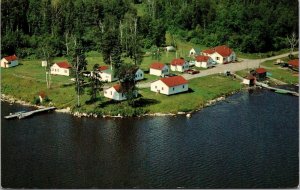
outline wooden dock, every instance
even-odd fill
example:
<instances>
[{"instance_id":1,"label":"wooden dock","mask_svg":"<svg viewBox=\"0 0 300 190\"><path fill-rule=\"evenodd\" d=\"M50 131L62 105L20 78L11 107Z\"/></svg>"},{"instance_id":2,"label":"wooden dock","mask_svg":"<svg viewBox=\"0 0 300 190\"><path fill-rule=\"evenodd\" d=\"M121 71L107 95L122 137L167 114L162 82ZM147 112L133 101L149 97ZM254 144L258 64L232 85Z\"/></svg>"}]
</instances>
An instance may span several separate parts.
<instances>
[{"instance_id":1,"label":"wooden dock","mask_svg":"<svg viewBox=\"0 0 300 190\"><path fill-rule=\"evenodd\" d=\"M258 86L260 86L274 91L278 93L286 94L290 94L295 96L299 96L299 93L297 92L284 89L273 87L272 87L267 84L266 84L259 82L254 83Z\"/></svg>"},{"instance_id":2,"label":"wooden dock","mask_svg":"<svg viewBox=\"0 0 300 190\"><path fill-rule=\"evenodd\" d=\"M37 110L29 111L25 112L27 111L15 112L17 113L11 113L10 115L6 116L3 117L6 119L10 119L17 118L22 119L32 115L36 113L44 112L46 111L50 111L56 109L56 107L49 107L47 108L42 108Z\"/></svg>"}]
</instances>

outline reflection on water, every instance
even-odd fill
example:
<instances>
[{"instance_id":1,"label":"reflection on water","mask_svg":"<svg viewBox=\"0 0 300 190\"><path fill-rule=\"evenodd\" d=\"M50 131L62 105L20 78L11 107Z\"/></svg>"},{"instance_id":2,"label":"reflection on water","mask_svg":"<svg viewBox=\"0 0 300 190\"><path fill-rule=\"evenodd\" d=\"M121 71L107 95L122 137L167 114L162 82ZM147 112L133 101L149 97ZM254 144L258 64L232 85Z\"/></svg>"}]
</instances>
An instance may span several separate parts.
<instances>
[{"instance_id":1,"label":"reflection on water","mask_svg":"<svg viewBox=\"0 0 300 190\"><path fill-rule=\"evenodd\" d=\"M119 119L108 119L76 118L66 114L54 113L37 115L31 118L20 120L1 120L2 148L2 186L14 188L20 187L31 188L125 188L174 188L178 187L193 188L258 188L295 187L298 183L298 101L296 97L278 94L263 90L258 90L251 93L240 93L201 111L188 118L184 116L168 117L154 117ZM2 102L2 117L12 111L17 111L24 108L18 105L11 106Z\"/></svg>"}]
</instances>

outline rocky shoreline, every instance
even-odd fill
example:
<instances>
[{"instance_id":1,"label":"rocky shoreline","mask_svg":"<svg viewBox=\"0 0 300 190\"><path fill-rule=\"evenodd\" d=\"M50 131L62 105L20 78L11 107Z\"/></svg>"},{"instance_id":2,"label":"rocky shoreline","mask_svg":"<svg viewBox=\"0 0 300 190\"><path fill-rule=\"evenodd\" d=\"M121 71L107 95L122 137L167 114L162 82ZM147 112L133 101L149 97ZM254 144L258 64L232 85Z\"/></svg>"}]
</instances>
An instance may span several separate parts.
<instances>
[{"instance_id":1,"label":"rocky shoreline","mask_svg":"<svg viewBox=\"0 0 300 190\"><path fill-rule=\"evenodd\" d=\"M207 102L202 106L197 109L192 111L186 112L169 113L154 113L144 114L136 117L143 117L147 116L154 117L159 116L157 117L167 116L186 115L188 118L192 116L192 114L201 110L205 108L213 105L217 103L226 99L226 97L230 96L238 92L240 92L240 90L236 91L234 91L225 95L223 95L217 98L210 100ZM106 118L123 118L125 117L119 114L117 116L107 115L100 115L102 116L92 113L82 113L77 111L73 113L70 107L65 107L67 108L57 109L55 110L56 112L63 113L71 114L76 117L81 118L81 117ZM3 101L7 102L11 104L20 104L26 106L32 106L38 108L45 108L46 106L33 105L32 103L17 99L11 95L1 94L1 101Z\"/></svg>"}]
</instances>

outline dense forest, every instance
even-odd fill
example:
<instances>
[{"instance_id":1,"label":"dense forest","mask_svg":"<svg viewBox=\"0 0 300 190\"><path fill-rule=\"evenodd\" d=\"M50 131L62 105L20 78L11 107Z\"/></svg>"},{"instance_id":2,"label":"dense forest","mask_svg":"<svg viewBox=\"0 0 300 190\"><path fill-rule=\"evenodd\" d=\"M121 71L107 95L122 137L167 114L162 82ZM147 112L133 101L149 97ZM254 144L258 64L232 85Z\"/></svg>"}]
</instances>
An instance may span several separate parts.
<instances>
[{"instance_id":1,"label":"dense forest","mask_svg":"<svg viewBox=\"0 0 300 190\"><path fill-rule=\"evenodd\" d=\"M294 32L298 35L298 0L291 0L216 0L138 0L1 0L1 13L2 23L1 27L2 37L2 56L15 53L20 57L42 57L44 48L49 50L53 56L67 55L72 45L80 42L86 51L94 50L102 53L106 63L117 62L121 53L132 58L137 65L141 60L141 55L144 50L155 46L159 47L167 45L165 37L166 32L183 40L211 47L217 45L224 44L243 52L263 52L277 50L288 47L286 37Z\"/></svg>"}]
</instances>

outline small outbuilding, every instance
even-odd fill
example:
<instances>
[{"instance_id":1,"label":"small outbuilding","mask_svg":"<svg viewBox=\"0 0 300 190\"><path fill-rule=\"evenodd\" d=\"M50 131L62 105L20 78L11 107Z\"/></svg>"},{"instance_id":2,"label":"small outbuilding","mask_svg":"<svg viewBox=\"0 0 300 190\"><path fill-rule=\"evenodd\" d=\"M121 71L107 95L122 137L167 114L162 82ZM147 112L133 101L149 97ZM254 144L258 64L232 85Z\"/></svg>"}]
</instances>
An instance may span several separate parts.
<instances>
[{"instance_id":1,"label":"small outbuilding","mask_svg":"<svg viewBox=\"0 0 300 190\"><path fill-rule=\"evenodd\" d=\"M169 73L169 67L166 65L162 63L158 62L155 62L151 64L150 67L150 73L148 74L152 75L161 76L168 75Z\"/></svg>"},{"instance_id":2,"label":"small outbuilding","mask_svg":"<svg viewBox=\"0 0 300 190\"><path fill-rule=\"evenodd\" d=\"M176 71L183 72L189 69L189 63L184 60L183 58L178 58L180 59L173 59L171 63L171 69L172 71Z\"/></svg>"},{"instance_id":3,"label":"small outbuilding","mask_svg":"<svg viewBox=\"0 0 300 190\"><path fill-rule=\"evenodd\" d=\"M50 74L57 75L70 76L70 71L72 67L67 61L62 61L64 62L58 62L53 64L50 69Z\"/></svg>"},{"instance_id":4,"label":"small outbuilding","mask_svg":"<svg viewBox=\"0 0 300 190\"><path fill-rule=\"evenodd\" d=\"M175 52L176 50L177 49L173 46L167 46L163 49L165 49L165 51L170 52Z\"/></svg>"},{"instance_id":5,"label":"small outbuilding","mask_svg":"<svg viewBox=\"0 0 300 190\"><path fill-rule=\"evenodd\" d=\"M12 56L7 56L2 58L1 61L1 67L4 68L8 68L16 66L19 64L18 61L18 59L16 55L10 55Z\"/></svg>"},{"instance_id":6,"label":"small outbuilding","mask_svg":"<svg viewBox=\"0 0 300 190\"><path fill-rule=\"evenodd\" d=\"M172 77L162 78L159 80L151 83L151 91L162 94L169 95L175 94L183 92L188 91L188 82L184 77L180 76L174 76Z\"/></svg>"}]
</instances>

